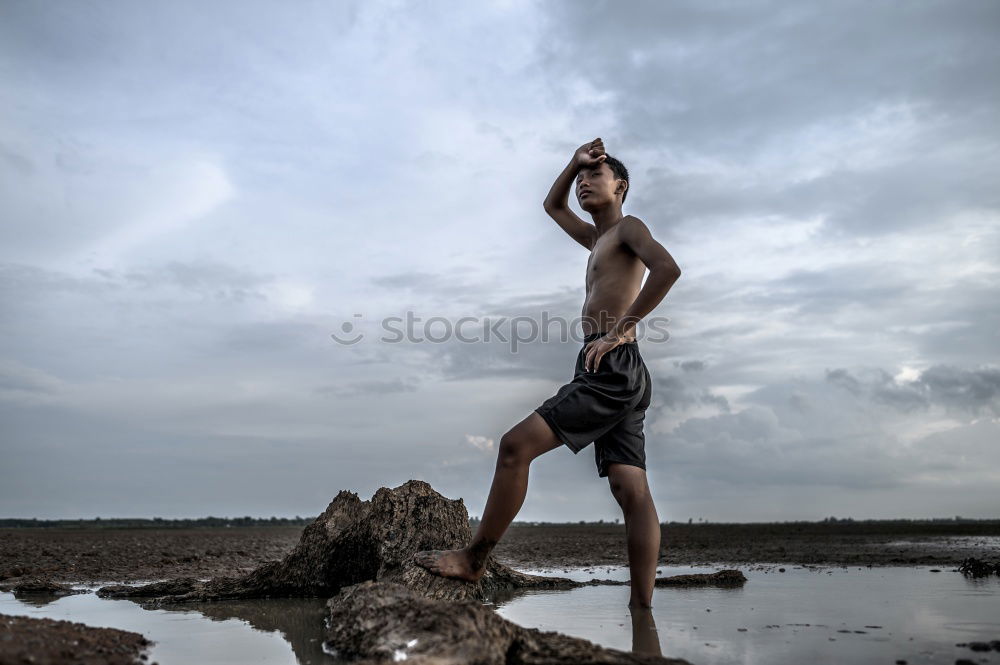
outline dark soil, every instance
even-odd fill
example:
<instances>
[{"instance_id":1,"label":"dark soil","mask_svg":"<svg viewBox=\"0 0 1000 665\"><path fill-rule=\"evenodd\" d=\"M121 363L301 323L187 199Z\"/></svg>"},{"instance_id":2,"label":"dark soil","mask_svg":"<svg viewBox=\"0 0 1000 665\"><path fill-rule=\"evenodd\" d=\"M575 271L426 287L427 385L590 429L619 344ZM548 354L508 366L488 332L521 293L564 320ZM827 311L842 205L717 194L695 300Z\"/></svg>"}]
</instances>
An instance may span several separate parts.
<instances>
[{"instance_id":1,"label":"dark soil","mask_svg":"<svg viewBox=\"0 0 1000 665\"><path fill-rule=\"evenodd\" d=\"M31 528L0 529L0 582L11 582L24 577L47 577L60 582L129 582L183 577L206 578L247 573L265 562L282 558L298 544L304 527L247 527L243 528L132 529ZM1000 537L1000 521L973 523L928 523L884 522L880 523L730 524L665 525L661 537L661 565L746 565L764 562L837 566L932 565L957 568L966 557L995 560L998 550L982 542L984 537ZM571 566L627 565L624 525L581 525L511 526L494 553L498 561L515 567L554 569ZM912 544L890 545L898 540L919 541Z\"/></svg>"},{"instance_id":2,"label":"dark soil","mask_svg":"<svg viewBox=\"0 0 1000 665\"><path fill-rule=\"evenodd\" d=\"M82 665L131 665L146 657L145 651L152 643L140 634L111 628L95 628L78 622L4 615L0 613L0 663L13 665L22 663L39 665L72 663Z\"/></svg>"},{"instance_id":3,"label":"dark soil","mask_svg":"<svg viewBox=\"0 0 1000 665\"><path fill-rule=\"evenodd\" d=\"M958 566L967 557L994 558L1000 553L996 544L991 545L984 539L1000 537L999 521L972 523L851 522L841 523L784 523L668 525L661 527L661 565L745 565L763 563L809 564L831 566L878 566L923 565ZM561 566L627 565L624 525L604 525L512 526L494 552L499 559L516 566L557 569ZM895 541L917 541L912 544L891 544Z\"/></svg>"},{"instance_id":4,"label":"dark soil","mask_svg":"<svg viewBox=\"0 0 1000 665\"><path fill-rule=\"evenodd\" d=\"M245 573L267 561L279 559L296 546L304 527L245 527L234 528L146 529L80 528L22 528L0 529L0 581L25 576L49 577L58 581L85 582L125 582L162 579L186 576L200 578Z\"/></svg>"}]
</instances>

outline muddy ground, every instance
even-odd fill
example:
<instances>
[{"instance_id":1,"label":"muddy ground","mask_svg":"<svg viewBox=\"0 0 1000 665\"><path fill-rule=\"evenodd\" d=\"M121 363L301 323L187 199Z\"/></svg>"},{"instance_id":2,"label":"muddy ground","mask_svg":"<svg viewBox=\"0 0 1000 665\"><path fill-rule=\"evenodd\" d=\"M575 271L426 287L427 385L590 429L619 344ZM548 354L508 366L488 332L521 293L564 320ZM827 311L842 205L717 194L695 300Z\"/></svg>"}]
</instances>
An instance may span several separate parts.
<instances>
[{"instance_id":1,"label":"muddy ground","mask_svg":"<svg viewBox=\"0 0 1000 665\"><path fill-rule=\"evenodd\" d=\"M96 628L77 622L58 620L0 615L0 663L7 665L33 664L116 665L131 665L137 662L149 661L146 651L152 642L137 633L109 628Z\"/></svg>"},{"instance_id":2,"label":"muddy ground","mask_svg":"<svg viewBox=\"0 0 1000 665\"><path fill-rule=\"evenodd\" d=\"M166 529L60 528L0 529L0 589L28 578L47 578L56 582L89 583L133 582L186 576L204 578L248 572L264 562L281 558L296 546L304 527L245 527ZM663 525L661 533L661 565L715 565L734 567L767 564L806 564L824 566L936 565L944 569L957 567L965 557L999 560L1000 520L976 523L907 523L723 524ZM83 626L77 623L0 615L0 663L133 662L148 644L139 634ZM516 567L555 570L571 566L627 565L624 525L572 525L512 526L493 553L500 562Z\"/></svg>"},{"instance_id":3,"label":"muddy ground","mask_svg":"<svg viewBox=\"0 0 1000 665\"><path fill-rule=\"evenodd\" d=\"M280 558L297 544L303 527L248 527L238 528L144 529L34 528L0 529L0 583L27 576L45 576L63 582L128 582L186 576L202 578L248 572L261 563ZM724 524L664 525L661 537L661 565L747 565L761 562L828 565L927 565L956 566L967 557L1000 559L996 541L1000 533L1000 520L980 523L906 523ZM557 569L561 566L627 565L624 525L592 525L512 526L493 553L499 561L514 567ZM916 541L909 544L892 544L896 541Z\"/></svg>"}]
</instances>

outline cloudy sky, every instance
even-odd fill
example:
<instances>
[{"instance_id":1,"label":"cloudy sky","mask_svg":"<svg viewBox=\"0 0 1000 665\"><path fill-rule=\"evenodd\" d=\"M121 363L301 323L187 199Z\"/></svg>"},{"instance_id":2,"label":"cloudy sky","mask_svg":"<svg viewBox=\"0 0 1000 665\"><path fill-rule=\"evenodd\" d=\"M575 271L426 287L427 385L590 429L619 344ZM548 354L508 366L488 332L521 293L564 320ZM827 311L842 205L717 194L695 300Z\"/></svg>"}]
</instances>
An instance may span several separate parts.
<instances>
[{"instance_id":1,"label":"cloudy sky","mask_svg":"<svg viewBox=\"0 0 1000 665\"><path fill-rule=\"evenodd\" d=\"M577 146L596 137L631 170L626 212L644 220L684 273L653 315L668 320L669 340L639 340L655 384L647 422L648 476L661 520L764 521L846 517L997 517L1000 512L1000 265L1000 3L987 1L770 3L540 1L390 2L48 2L1 0L0 13L0 516L37 517L260 515L317 515L342 488L362 496L419 477L481 515L501 435L571 378L577 339L526 342L482 341L482 322L580 316L587 253L546 216L540 203ZM588 447L575 456L563 447L536 460L520 520L612 519L620 515ZM395 342L383 322L410 314L414 338ZM469 317L464 342L446 333L461 317Z\"/></svg>"}]
</instances>

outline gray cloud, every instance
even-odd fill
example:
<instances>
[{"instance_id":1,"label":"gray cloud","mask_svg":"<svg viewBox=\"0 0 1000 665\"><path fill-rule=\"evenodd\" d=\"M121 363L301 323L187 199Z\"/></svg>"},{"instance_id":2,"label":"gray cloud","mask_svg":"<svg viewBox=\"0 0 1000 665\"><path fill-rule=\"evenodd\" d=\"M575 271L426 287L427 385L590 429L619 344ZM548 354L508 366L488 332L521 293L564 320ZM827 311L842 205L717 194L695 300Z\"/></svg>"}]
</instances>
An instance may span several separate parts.
<instances>
[{"instance_id":1,"label":"gray cloud","mask_svg":"<svg viewBox=\"0 0 1000 665\"><path fill-rule=\"evenodd\" d=\"M850 2L824 6L756 2L722 8L696 3L641 3L627 13L609 5L590 5L585 12L572 2L551 5L551 38L542 48L555 94L561 94L580 77L620 102L614 106L615 126L626 151L658 144L668 164L694 152L737 174L735 178L718 169L692 173L677 167L657 166L632 189L637 205L664 213L666 219L773 214L825 214L834 226L863 236L936 221L942 216L961 209L998 208L998 193L992 185L998 170L996 106L1000 99L1000 54L992 27L1000 23L1000 12L994 2L971 2L958 11L948 2L924 2L902 8L895 4ZM771 178L737 170L740 163L783 160ZM595 24L604 26L602 39L586 47L586 66L580 66L582 45ZM833 149L835 137L852 146L849 153Z\"/></svg>"},{"instance_id":2,"label":"gray cloud","mask_svg":"<svg viewBox=\"0 0 1000 665\"><path fill-rule=\"evenodd\" d=\"M335 384L316 388L317 393L334 395L340 397L375 396L390 393L413 392L418 389L420 382L417 377L407 377L385 380L356 381L348 384Z\"/></svg>"},{"instance_id":3,"label":"gray cloud","mask_svg":"<svg viewBox=\"0 0 1000 665\"><path fill-rule=\"evenodd\" d=\"M845 389L858 398L870 399L905 412L921 409L925 410L935 405L975 415L1000 415L1000 368L984 367L971 370L942 365L934 365L921 372L913 381L900 381L881 369L872 370L865 379L859 379L844 369L829 370L826 375L828 381Z\"/></svg>"}]
</instances>

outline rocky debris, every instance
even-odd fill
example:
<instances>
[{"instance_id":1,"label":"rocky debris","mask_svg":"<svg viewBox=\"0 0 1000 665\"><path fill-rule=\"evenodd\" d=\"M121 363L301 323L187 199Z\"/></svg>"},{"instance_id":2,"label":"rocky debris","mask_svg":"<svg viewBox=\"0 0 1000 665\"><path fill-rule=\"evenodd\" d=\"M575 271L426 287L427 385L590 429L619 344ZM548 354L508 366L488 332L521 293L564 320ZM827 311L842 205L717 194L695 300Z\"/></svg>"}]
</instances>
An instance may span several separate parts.
<instances>
[{"instance_id":1,"label":"rocky debris","mask_svg":"<svg viewBox=\"0 0 1000 665\"><path fill-rule=\"evenodd\" d=\"M504 619L477 600L467 599L446 602L426 597L401 583L368 581L346 587L328 601L328 626L324 651L341 658L359 663L384 663L404 660L413 665L438 665L468 663L480 665L520 665L601 664L686 665L687 661L648 654L630 653L604 648L586 640L558 633L524 628Z\"/></svg>"},{"instance_id":2,"label":"rocky debris","mask_svg":"<svg viewBox=\"0 0 1000 665\"><path fill-rule=\"evenodd\" d=\"M995 574L1000 576L1000 562L989 562L972 557L963 560L959 567L959 571L965 576L974 578L985 577Z\"/></svg>"},{"instance_id":3,"label":"rocky debris","mask_svg":"<svg viewBox=\"0 0 1000 665\"><path fill-rule=\"evenodd\" d=\"M725 569L709 574L686 574L655 578L654 586L698 586L702 585L721 586L739 586L746 583L747 579L740 570L733 569Z\"/></svg>"},{"instance_id":4,"label":"rocky debris","mask_svg":"<svg viewBox=\"0 0 1000 665\"><path fill-rule=\"evenodd\" d=\"M51 619L4 615L0 615L0 663L32 663L38 665L72 663L76 665L133 665L146 655L142 652L154 643L137 633L108 628L99 628L88 626L82 623Z\"/></svg>"},{"instance_id":5,"label":"rocky debris","mask_svg":"<svg viewBox=\"0 0 1000 665\"><path fill-rule=\"evenodd\" d=\"M452 500L445 498L424 481L411 480L396 488L380 488L369 501L361 501L356 493L342 490L321 515L304 529L298 545L281 560L268 562L242 576L223 576L204 582L188 578L131 587L118 585L103 587L97 592L104 597L147 598L146 607L176 603L264 597L330 597L344 587L371 580L399 583L431 598L450 600L469 598L483 600L495 593L527 588L568 589L582 585L569 579L525 574L512 569L490 556L484 576L474 583L434 575L414 562L413 555L420 550L458 548L467 545L472 536L467 512L462 499Z\"/></svg>"}]
</instances>

